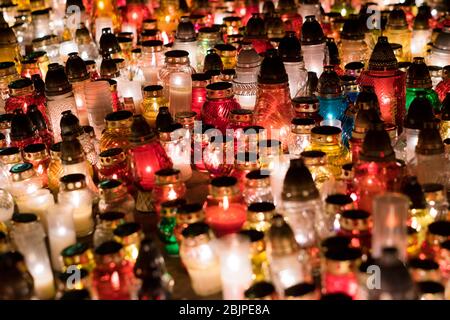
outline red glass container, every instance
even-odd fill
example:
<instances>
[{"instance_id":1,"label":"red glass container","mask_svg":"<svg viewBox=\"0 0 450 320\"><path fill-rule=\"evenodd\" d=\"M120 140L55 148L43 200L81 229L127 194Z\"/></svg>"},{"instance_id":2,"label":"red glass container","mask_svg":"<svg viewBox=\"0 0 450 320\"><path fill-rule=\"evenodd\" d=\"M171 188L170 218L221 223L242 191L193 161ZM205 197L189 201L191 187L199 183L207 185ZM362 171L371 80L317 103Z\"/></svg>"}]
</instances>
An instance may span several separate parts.
<instances>
[{"instance_id":1,"label":"red glass container","mask_svg":"<svg viewBox=\"0 0 450 320\"><path fill-rule=\"evenodd\" d=\"M35 144L31 144L24 147L23 152L23 157L24 161L32 164L36 174L42 178L44 188L47 187L48 181L47 170L49 166L51 160L45 144L41 143L37 143Z\"/></svg>"},{"instance_id":2,"label":"red glass container","mask_svg":"<svg viewBox=\"0 0 450 320\"><path fill-rule=\"evenodd\" d=\"M207 171L205 167L203 156L205 151L208 146L213 133L217 131L214 126L201 124L202 125L194 127L194 133L193 137L194 147L192 148L194 155L194 164L197 170L201 172L205 172Z\"/></svg>"},{"instance_id":3,"label":"red glass container","mask_svg":"<svg viewBox=\"0 0 450 320\"><path fill-rule=\"evenodd\" d=\"M124 254L122 245L114 241L108 241L103 243L95 249L95 258L96 266L93 271L93 275L92 283L96 298L100 300L129 300L133 297L132 293L134 282L134 278L132 265L130 263L123 259Z\"/></svg>"},{"instance_id":4,"label":"red glass container","mask_svg":"<svg viewBox=\"0 0 450 320\"><path fill-rule=\"evenodd\" d=\"M284 23L285 31L295 31L297 35L300 39L301 34L302 22L302 17L297 12L297 6L295 0L279 0L277 8L281 15L281 18Z\"/></svg>"},{"instance_id":5,"label":"red glass container","mask_svg":"<svg viewBox=\"0 0 450 320\"><path fill-rule=\"evenodd\" d=\"M42 143L42 141L30 119L23 113L22 109L16 109L12 118L11 125L11 130L10 137L11 141L10 146L15 147L22 149L30 144L38 143Z\"/></svg>"},{"instance_id":6,"label":"red glass container","mask_svg":"<svg viewBox=\"0 0 450 320\"><path fill-rule=\"evenodd\" d=\"M86 60L85 63L88 71L90 75L91 80L94 81L100 79L100 75L97 69L96 62L93 60Z\"/></svg>"},{"instance_id":7,"label":"red glass container","mask_svg":"<svg viewBox=\"0 0 450 320\"><path fill-rule=\"evenodd\" d=\"M129 139L131 146L130 151L129 149L131 160L131 168L134 181L139 187L147 191L151 190L154 186L155 182L155 172L161 169L170 168L172 167L172 161L168 156L154 133L141 114L133 116L133 117L133 123L131 127L131 135Z\"/></svg>"},{"instance_id":8,"label":"red glass container","mask_svg":"<svg viewBox=\"0 0 450 320\"><path fill-rule=\"evenodd\" d=\"M225 133L228 135L233 136L234 140L234 147L235 153L238 149L241 150L244 145L245 140L244 138L243 129L251 125L253 120L253 111L246 109L237 109L231 111L229 117L229 122L226 128L228 132ZM238 144L241 144L239 149Z\"/></svg>"},{"instance_id":9,"label":"red glass container","mask_svg":"<svg viewBox=\"0 0 450 320\"><path fill-rule=\"evenodd\" d=\"M21 77L31 79L32 75L38 74L41 78L42 76L42 74L38 65L38 64L37 60L32 59L28 59L21 62L22 64Z\"/></svg>"},{"instance_id":10,"label":"red glass container","mask_svg":"<svg viewBox=\"0 0 450 320\"><path fill-rule=\"evenodd\" d=\"M138 31L141 30L144 20L150 18L151 14L146 4L143 0L131 0L133 1L128 0L125 7L121 10L122 16L122 22L124 22L134 26Z\"/></svg>"},{"instance_id":11,"label":"red glass container","mask_svg":"<svg viewBox=\"0 0 450 320\"><path fill-rule=\"evenodd\" d=\"M121 148L114 148L103 151L99 154L100 166L99 165L98 175L100 180L118 180L130 187L132 182L130 170L126 154Z\"/></svg>"},{"instance_id":12,"label":"red glass container","mask_svg":"<svg viewBox=\"0 0 450 320\"><path fill-rule=\"evenodd\" d=\"M319 99L315 96L306 96L304 97L296 97L292 99L292 103L295 113L296 118L306 119L310 119L314 120L316 126L319 126L323 118L319 113Z\"/></svg>"},{"instance_id":13,"label":"red glass container","mask_svg":"<svg viewBox=\"0 0 450 320\"><path fill-rule=\"evenodd\" d=\"M405 112L405 102L406 74L398 69L398 64L394 53L386 37L380 36L370 58L368 70L362 72L358 81L360 85L366 85L373 86L379 102L382 120L389 123L394 123L401 129Z\"/></svg>"},{"instance_id":14,"label":"red glass container","mask_svg":"<svg viewBox=\"0 0 450 320\"><path fill-rule=\"evenodd\" d=\"M35 92L33 83L31 79L24 78L11 82L8 87L10 94L9 98L5 101L5 112L10 113L17 109L21 109L25 114L27 111L29 106L36 105L41 113L46 119L47 124L48 122L46 115L46 108L44 104L40 104L36 101L35 96Z\"/></svg>"},{"instance_id":15,"label":"red glass container","mask_svg":"<svg viewBox=\"0 0 450 320\"><path fill-rule=\"evenodd\" d=\"M271 131L267 138L272 138L281 140L283 144L286 144L292 118L294 117L294 112L291 101L287 74L283 63L276 50L271 50L266 51L266 55L261 65L260 72L258 76L258 86L256 102L254 113L254 124L262 126Z\"/></svg>"},{"instance_id":16,"label":"red glass container","mask_svg":"<svg viewBox=\"0 0 450 320\"><path fill-rule=\"evenodd\" d=\"M442 80L437 84L435 90L437 93L441 102L445 99L446 95L446 94L450 92L450 66L444 66L443 71Z\"/></svg>"},{"instance_id":17,"label":"red glass container","mask_svg":"<svg viewBox=\"0 0 450 320\"><path fill-rule=\"evenodd\" d=\"M36 129L44 144L45 144L47 148L48 150L52 146L54 141L53 137L53 133L48 129L47 124L44 117L37 107L36 105L32 105L28 107L28 110L26 114L32 122Z\"/></svg>"},{"instance_id":18,"label":"red glass container","mask_svg":"<svg viewBox=\"0 0 450 320\"><path fill-rule=\"evenodd\" d=\"M247 179L246 177L249 172L256 170L260 168L259 158L257 153L245 152L240 152L236 154L234 170L232 171L232 175L237 179L240 190L243 192L246 186Z\"/></svg>"},{"instance_id":19,"label":"red glass container","mask_svg":"<svg viewBox=\"0 0 450 320\"><path fill-rule=\"evenodd\" d=\"M265 27L265 23L263 19L259 15L258 13L253 13L251 18L247 22L245 31L247 31L243 40L246 42L251 42L254 49L258 54L264 53L269 49L273 48L267 36L267 31Z\"/></svg>"},{"instance_id":20,"label":"red glass container","mask_svg":"<svg viewBox=\"0 0 450 320\"><path fill-rule=\"evenodd\" d=\"M238 232L244 224L246 220L246 206L244 203L242 195L239 190L237 183L237 179L233 177L219 177L212 180L209 189L209 194L204 205L205 215L205 221L212 229L217 236L221 236L232 233Z\"/></svg>"},{"instance_id":21,"label":"red glass container","mask_svg":"<svg viewBox=\"0 0 450 320\"><path fill-rule=\"evenodd\" d=\"M155 212L159 213L161 209L161 205L163 202L175 200L184 198L186 193L186 187L184 183L180 179L180 171L176 169L169 168L160 170L155 173L155 185L152 191L152 203L155 208Z\"/></svg>"},{"instance_id":22,"label":"red glass container","mask_svg":"<svg viewBox=\"0 0 450 320\"><path fill-rule=\"evenodd\" d=\"M365 136L358 162L355 167L355 182L358 208L372 213L373 199L376 195L389 191L398 191L400 186L400 181L402 177L402 169L396 161L395 156L388 133L385 131L383 123L375 123L369 130Z\"/></svg>"},{"instance_id":23,"label":"red glass container","mask_svg":"<svg viewBox=\"0 0 450 320\"><path fill-rule=\"evenodd\" d=\"M241 108L239 104L235 99L233 93L232 84L228 82L218 82L207 85L206 89L207 91L207 100L203 106L201 112L201 118L205 124L212 125L218 129L224 134L229 122L229 115L232 110L240 109Z\"/></svg>"},{"instance_id":24,"label":"red glass container","mask_svg":"<svg viewBox=\"0 0 450 320\"><path fill-rule=\"evenodd\" d=\"M191 75L192 79L192 99L191 110L196 112L198 120L201 115L201 111L203 106L206 101L207 92L206 88L211 82L211 76L206 73L197 73Z\"/></svg>"},{"instance_id":25,"label":"red glass container","mask_svg":"<svg viewBox=\"0 0 450 320\"><path fill-rule=\"evenodd\" d=\"M355 299L358 292L359 284L356 272L357 272L357 264L361 256L361 250L354 248L347 248L337 248L329 249L325 254L325 271L323 277L323 293L328 294L343 293Z\"/></svg>"},{"instance_id":26,"label":"red glass container","mask_svg":"<svg viewBox=\"0 0 450 320\"><path fill-rule=\"evenodd\" d=\"M339 234L349 238L351 246L360 249L362 253L368 255L371 249L371 224L370 215L367 211L361 210L346 210L341 213L339 222L340 224L340 230Z\"/></svg>"}]
</instances>

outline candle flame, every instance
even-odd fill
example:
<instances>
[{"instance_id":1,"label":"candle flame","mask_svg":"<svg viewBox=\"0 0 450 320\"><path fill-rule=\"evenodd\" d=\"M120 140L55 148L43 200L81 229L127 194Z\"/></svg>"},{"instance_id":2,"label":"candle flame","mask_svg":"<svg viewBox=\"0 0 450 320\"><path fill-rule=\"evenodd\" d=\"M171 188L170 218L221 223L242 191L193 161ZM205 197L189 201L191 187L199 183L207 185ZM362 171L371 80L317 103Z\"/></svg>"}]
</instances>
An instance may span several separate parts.
<instances>
[{"instance_id":1,"label":"candle flame","mask_svg":"<svg viewBox=\"0 0 450 320\"><path fill-rule=\"evenodd\" d=\"M169 38L166 32L164 30L161 35L163 42L164 45L169 43Z\"/></svg>"},{"instance_id":2,"label":"candle flame","mask_svg":"<svg viewBox=\"0 0 450 320\"><path fill-rule=\"evenodd\" d=\"M165 16L165 21L166 23L170 23L171 17L170 19L170 15L166 15L168 16Z\"/></svg>"},{"instance_id":3,"label":"candle flame","mask_svg":"<svg viewBox=\"0 0 450 320\"><path fill-rule=\"evenodd\" d=\"M98 6L100 10L104 10L105 6L103 1L99 1L98 4Z\"/></svg>"},{"instance_id":4,"label":"candle flame","mask_svg":"<svg viewBox=\"0 0 450 320\"><path fill-rule=\"evenodd\" d=\"M168 193L168 199L171 200L175 200L177 197L177 195L174 189L173 190L172 187Z\"/></svg>"},{"instance_id":5,"label":"candle flame","mask_svg":"<svg viewBox=\"0 0 450 320\"><path fill-rule=\"evenodd\" d=\"M223 205L222 203L224 210L228 210L229 206L229 203L228 196L224 196L223 201Z\"/></svg>"},{"instance_id":6,"label":"candle flame","mask_svg":"<svg viewBox=\"0 0 450 320\"><path fill-rule=\"evenodd\" d=\"M135 12L132 13L132 18L133 20L137 20L138 18L138 14Z\"/></svg>"},{"instance_id":7,"label":"candle flame","mask_svg":"<svg viewBox=\"0 0 450 320\"><path fill-rule=\"evenodd\" d=\"M152 170L150 166L148 166L145 168L145 172L147 173L150 173Z\"/></svg>"},{"instance_id":8,"label":"candle flame","mask_svg":"<svg viewBox=\"0 0 450 320\"><path fill-rule=\"evenodd\" d=\"M117 174L113 174L112 177L114 180L117 180L118 178Z\"/></svg>"},{"instance_id":9,"label":"candle flame","mask_svg":"<svg viewBox=\"0 0 450 320\"><path fill-rule=\"evenodd\" d=\"M117 271L114 271L112 275L111 276L111 282L113 290L117 290L116 291L120 289L120 282L119 275Z\"/></svg>"}]
</instances>

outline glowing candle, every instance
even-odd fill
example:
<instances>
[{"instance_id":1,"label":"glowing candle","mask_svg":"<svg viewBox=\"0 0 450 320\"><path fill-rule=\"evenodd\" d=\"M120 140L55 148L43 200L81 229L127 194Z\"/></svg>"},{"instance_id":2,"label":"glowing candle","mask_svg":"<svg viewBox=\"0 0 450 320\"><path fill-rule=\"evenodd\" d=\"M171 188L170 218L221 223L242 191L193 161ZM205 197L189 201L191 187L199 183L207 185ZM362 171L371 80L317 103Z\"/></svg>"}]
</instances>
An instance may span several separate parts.
<instances>
[{"instance_id":1,"label":"glowing candle","mask_svg":"<svg viewBox=\"0 0 450 320\"><path fill-rule=\"evenodd\" d=\"M35 220L27 223L19 223L14 228L13 233L14 241L19 251L24 255L27 267L33 277L36 296L40 299L52 299L55 294L54 280L44 238L45 238L45 234L41 224Z\"/></svg>"},{"instance_id":2,"label":"glowing candle","mask_svg":"<svg viewBox=\"0 0 450 320\"><path fill-rule=\"evenodd\" d=\"M89 234L93 232L94 222L92 216L92 208L93 196L90 191L86 186L86 179L84 174L70 174L65 176L60 179L61 185L61 191L58 195L58 202L64 204L69 204L74 208L73 213L74 224L77 236L81 237Z\"/></svg>"},{"instance_id":3,"label":"glowing candle","mask_svg":"<svg viewBox=\"0 0 450 320\"><path fill-rule=\"evenodd\" d=\"M17 199L16 203L18 207L20 213L24 213L31 212L35 213L40 219L42 222L44 227L46 227L47 215L49 208L54 204L54 200L53 196L48 189L38 189L37 191L28 196Z\"/></svg>"},{"instance_id":4,"label":"glowing candle","mask_svg":"<svg viewBox=\"0 0 450 320\"><path fill-rule=\"evenodd\" d=\"M250 257L250 242L248 238L242 235L236 234L230 234L218 240L217 250L220 257L222 288L223 300L238 300L244 298L244 292L250 285L252 281L252 271Z\"/></svg>"},{"instance_id":5,"label":"glowing candle","mask_svg":"<svg viewBox=\"0 0 450 320\"><path fill-rule=\"evenodd\" d=\"M76 243L76 234L74 228L74 224L72 215L73 209L69 204L57 204L51 206L48 211L47 220L49 242L50 244L52 265L55 270L62 271L63 266L64 266L61 254L64 248L65 248Z\"/></svg>"},{"instance_id":6,"label":"glowing candle","mask_svg":"<svg viewBox=\"0 0 450 320\"><path fill-rule=\"evenodd\" d=\"M175 72L170 75L169 103L170 112L173 114L184 111L191 111L192 93L192 82L191 75L186 73L180 72Z\"/></svg>"}]
</instances>

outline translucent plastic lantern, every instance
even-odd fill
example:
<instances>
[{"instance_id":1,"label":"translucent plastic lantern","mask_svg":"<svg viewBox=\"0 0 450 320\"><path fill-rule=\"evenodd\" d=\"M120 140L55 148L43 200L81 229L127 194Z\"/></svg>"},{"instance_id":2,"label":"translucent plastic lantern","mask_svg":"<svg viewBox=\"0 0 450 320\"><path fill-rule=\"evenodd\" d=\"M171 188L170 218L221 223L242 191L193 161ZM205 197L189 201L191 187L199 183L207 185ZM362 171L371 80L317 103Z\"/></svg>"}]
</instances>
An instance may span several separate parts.
<instances>
[{"instance_id":1,"label":"translucent plastic lantern","mask_svg":"<svg viewBox=\"0 0 450 320\"><path fill-rule=\"evenodd\" d=\"M406 225L409 206L409 201L406 196L396 193L388 193L382 194L373 199L373 228L372 255L375 257L380 257L382 253L383 248L390 247L396 247L403 262L406 256L407 238Z\"/></svg>"}]
</instances>

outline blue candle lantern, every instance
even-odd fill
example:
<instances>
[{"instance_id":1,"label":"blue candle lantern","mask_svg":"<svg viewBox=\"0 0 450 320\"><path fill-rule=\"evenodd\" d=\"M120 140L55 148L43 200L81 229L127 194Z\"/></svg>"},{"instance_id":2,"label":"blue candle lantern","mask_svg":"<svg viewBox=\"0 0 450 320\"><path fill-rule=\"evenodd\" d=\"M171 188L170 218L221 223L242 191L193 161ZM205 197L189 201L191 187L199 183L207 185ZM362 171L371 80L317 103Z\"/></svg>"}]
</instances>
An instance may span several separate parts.
<instances>
[{"instance_id":1,"label":"blue candle lantern","mask_svg":"<svg viewBox=\"0 0 450 320\"><path fill-rule=\"evenodd\" d=\"M318 87L319 111L320 115L326 120L337 120L341 121L342 135L342 141L344 145L348 146L348 140L351 136L351 132L353 127L354 116L349 108L349 103L352 99L348 97L343 93L340 78L334 70L334 66L325 66L324 71L320 77Z\"/></svg>"}]
</instances>

